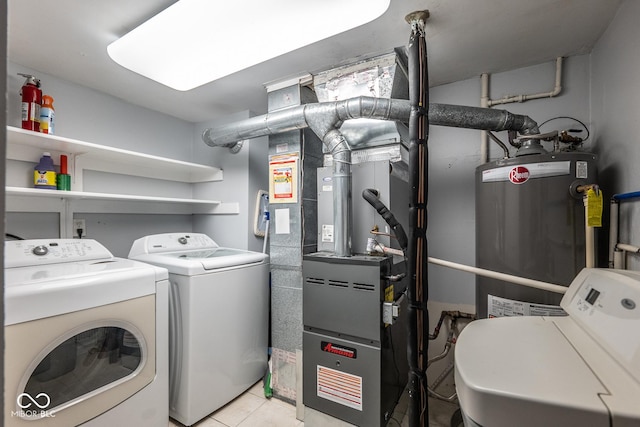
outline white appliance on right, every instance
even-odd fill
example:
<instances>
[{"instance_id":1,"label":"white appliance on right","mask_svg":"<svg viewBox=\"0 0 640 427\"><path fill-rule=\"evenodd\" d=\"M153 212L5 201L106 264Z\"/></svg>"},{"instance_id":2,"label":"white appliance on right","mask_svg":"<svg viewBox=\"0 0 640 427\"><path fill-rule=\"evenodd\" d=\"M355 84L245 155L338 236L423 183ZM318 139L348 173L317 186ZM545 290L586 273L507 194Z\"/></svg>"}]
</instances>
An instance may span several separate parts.
<instances>
[{"instance_id":1,"label":"white appliance on right","mask_svg":"<svg viewBox=\"0 0 640 427\"><path fill-rule=\"evenodd\" d=\"M557 426L595 426L636 427L640 425L640 272L621 270L584 268L575 278L561 301L561 305L568 315L560 317L510 317L478 320L470 323L460 334L455 351L455 378L458 397L466 426L502 427Z\"/></svg>"},{"instance_id":2,"label":"white appliance on right","mask_svg":"<svg viewBox=\"0 0 640 427\"><path fill-rule=\"evenodd\" d=\"M169 331L169 415L184 425L192 425L232 400L260 380L267 370L269 309L269 259L267 254L236 249L220 247L207 235L196 233L168 233L147 236L134 241L128 258L166 268L169 273L170 290Z\"/></svg>"}]
</instances>

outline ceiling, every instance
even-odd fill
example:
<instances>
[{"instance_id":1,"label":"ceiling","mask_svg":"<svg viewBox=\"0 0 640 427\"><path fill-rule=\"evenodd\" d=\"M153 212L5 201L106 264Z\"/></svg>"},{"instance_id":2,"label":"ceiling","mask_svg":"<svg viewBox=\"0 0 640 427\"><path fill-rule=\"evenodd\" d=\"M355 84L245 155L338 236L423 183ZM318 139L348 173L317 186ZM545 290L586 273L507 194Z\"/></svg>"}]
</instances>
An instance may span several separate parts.
<instances>
[{"instance_id":1,"label":"ceiling","mask_svg":"<svg viewBox=\"0 0 640 427\"><path fill-rule=\"evenodd\" d=\"M101 91L129 102L193 122L199 122L240 111L250 110L258 114L265 113L267 104L265 85L306 73L315 73L371 56L388 52L407 43L410 29L404 18L409 12L428 9L431 15L427 23L427 45L429 53L430 86L434 86L490 73L512 69L552 60L557 57L589 53L611 20L622 0L393 0L385 14L370 23L316 43L186 92L175 91L121 67L110 59L106 50L108 44L175 2L175 0L59 0L53 1L31 0L8 0L8 55L9 61ZM330 19L320 12L308 19ZM206 43L202 54L217 55L206 51ZM285 27L273 31L287 31Z\"/></svg>"}]
</instances>

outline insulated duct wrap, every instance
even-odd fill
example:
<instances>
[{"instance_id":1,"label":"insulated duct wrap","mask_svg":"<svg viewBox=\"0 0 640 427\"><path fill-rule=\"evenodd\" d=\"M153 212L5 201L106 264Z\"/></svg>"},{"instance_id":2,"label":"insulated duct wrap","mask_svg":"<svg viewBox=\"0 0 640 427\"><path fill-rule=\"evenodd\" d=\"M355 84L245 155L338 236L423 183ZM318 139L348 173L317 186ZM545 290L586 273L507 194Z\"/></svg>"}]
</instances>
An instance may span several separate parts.
<instances>
[{"instance_id":1,"label":"insulated duct wrap","mask_svg":"<svg viewBox=\"0 0 640 427\"><path fill-rule=\"evenodd\" d=\"M324 141L324 134L317 134L340 126L346 119L367 118L382 120L394 120L408 123L411 109L410 102L406 100L386 99L367 97L359 97L341 101L303 105L266 114L215 128L206 129L201 137L208 146L227 146L243 140L309 127ZM525 135L539 134L537 123L527 116L519 115L503 110L464 106L432 103L429 107L428 119L431 125L496 131L513 130Z\"/></svg>"},{"instance_id":2,"label":"insulated duct wrap","mask_svg":"<svg viewBox=\"0 0 640 427\"><path fill-rule=\"evenodd\" d=\"M214 128L205 129L201 138L208 146L229 147L240 141L309 127L323 142L332 155L334 163L334 206L335 252L336 256L350 256L351 220L350 207L351 187L351 149L339 129L345 121L360 118L399 121L408 124L411 111L411 105L409 100L388 99L362 96L339 101L303 105L277 111ZM483 108L441 104L429 104L428 119L431 125L499 131L506 130L513 130L526 135L539 133L536 122L526 116L512 114L507 111Z\"/></svg>"}]
</instances>

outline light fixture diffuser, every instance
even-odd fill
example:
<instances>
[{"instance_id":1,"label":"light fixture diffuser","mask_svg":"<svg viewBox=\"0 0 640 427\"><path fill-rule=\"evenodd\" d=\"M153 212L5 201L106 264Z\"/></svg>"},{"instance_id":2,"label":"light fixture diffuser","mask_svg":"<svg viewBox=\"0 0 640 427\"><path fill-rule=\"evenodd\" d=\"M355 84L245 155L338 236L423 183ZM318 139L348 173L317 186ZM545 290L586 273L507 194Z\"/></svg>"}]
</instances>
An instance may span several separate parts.
<instances>
[{"instance_id":1,"label":"light fixture diffuser","mask_svg":"<svg viewBox=\"0 0 640 427\"><path fill-rule=\"evenodd\" d=\"M226 1L205 0L181 0L109 45L107 49L109 56L123 67L177 90L186 91L241 70L372 21L383 14L388 8L390 0L241 0Z\"/></svg>"}]
</instances>

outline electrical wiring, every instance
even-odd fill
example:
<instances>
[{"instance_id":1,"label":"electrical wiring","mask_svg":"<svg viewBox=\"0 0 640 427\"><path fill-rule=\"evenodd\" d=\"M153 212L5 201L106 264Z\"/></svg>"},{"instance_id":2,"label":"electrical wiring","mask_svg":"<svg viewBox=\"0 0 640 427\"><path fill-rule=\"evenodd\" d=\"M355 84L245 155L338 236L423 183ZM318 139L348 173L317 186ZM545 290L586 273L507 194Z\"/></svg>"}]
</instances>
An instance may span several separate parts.
<instances>
[{"instance_id":1,"label":"electrical wiring","mask_svg":"<svg viewBox=\"0 0 640 427\"><path fill-rule=\"evenodd\" d=\"M590 136L590 132L587 126L581 121L580 120L573 117L567 116L558 116L549 119L543 122L538 125L539 128L543 126L545 124L555 120L561 119L565 119L572 120L580 124L585 130L587 134L585 138L584 137L583 142L587 140Z\"/></svg>"}]
</instances>

